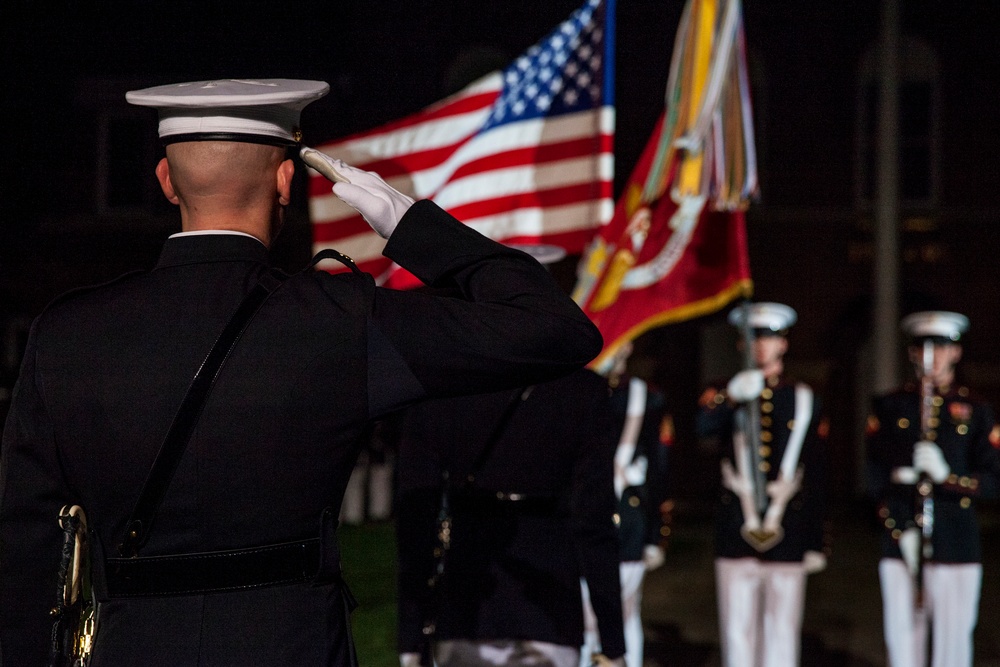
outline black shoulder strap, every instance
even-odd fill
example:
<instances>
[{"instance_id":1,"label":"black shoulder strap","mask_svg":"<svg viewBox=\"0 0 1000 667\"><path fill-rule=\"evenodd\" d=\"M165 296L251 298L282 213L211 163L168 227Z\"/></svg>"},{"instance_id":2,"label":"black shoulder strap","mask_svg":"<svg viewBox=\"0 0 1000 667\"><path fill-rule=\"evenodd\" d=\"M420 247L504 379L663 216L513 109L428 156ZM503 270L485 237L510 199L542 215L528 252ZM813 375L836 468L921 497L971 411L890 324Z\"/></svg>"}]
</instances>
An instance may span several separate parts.
<instances>
[{"instance_id":1,"label":"black shoulder strap","mask_svg":"<svg viewBox=\"0 0 1000 667\"><path fill-rule=\"evenodd\" d=\"M266 299L287 277L279 272L266 271L260 278L257 284L244 298L194 376L157 455L127 523L125 536L118 549L122 557L136 557L138 551L148 540L151 524L175 472L202 410L203 405L222 367L255 314Z\"/></svg>"},{"instance_id":2,"label":"black shoulder strap","mask_svg":"<svg viewBox=\"0 0 1000 667\"><path fill-rule=\"evenodd\" d=\"M534 385L523 388L517 389L509 400L484 445L475 460L472 467L463 483L471 484L475 482L475 478L486 464L497 444L505 432L518 407L531 395Z\"/></svg>"},{"instance_id":3,"label":"black shoulder strap","mask_svg":"<svg viewBox=\"0 0 1000 667\"><path fill-rule=\"evenodd\" d=\"M343 254L333 249L328 248L320 251L313 257L307 268L314 268L322 261L328 259L333 259L348 267L353 273L360 274L362 272L349 256Z\"/></svg>"}]
</instances>

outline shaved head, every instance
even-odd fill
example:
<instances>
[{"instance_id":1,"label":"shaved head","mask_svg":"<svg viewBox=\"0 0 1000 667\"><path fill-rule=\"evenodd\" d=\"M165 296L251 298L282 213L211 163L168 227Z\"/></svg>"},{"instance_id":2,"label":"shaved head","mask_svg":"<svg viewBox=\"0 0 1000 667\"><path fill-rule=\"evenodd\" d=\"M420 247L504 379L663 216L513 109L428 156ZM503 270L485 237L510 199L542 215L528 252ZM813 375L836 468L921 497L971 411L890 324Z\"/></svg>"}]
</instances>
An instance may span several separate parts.
<instances>
[{"instance_id":1,"label":"shaved head","mask_svg":"<svg viewBox=\"0 0 1000 667\"><path fill-rule=\"evenodd\" d=\"M283 207L290 202L290 186L294 170L293 162L285 157L285 149L277 146L231 141L193 141L170 144L166 147L166 156L157 167L156 172L165 196L180 207L184 231L224 229L246 232L269 244L281 228Z\"/></svg>"},{"instance_id":2,"label":"shaved head","mask_svg":"<svg viewBox=\"0 0 1000 667\"><path fill-rule=\"evenodd\" d=\"M284 158L284 149L274 146L226 141L208 141L204 142L185 142L168 145L166 150L167 158L170 164L173 184L178 197L192 205L196 198L228 207L243 208L275 199L275 172Z\"/></svg>"}]
</instances>

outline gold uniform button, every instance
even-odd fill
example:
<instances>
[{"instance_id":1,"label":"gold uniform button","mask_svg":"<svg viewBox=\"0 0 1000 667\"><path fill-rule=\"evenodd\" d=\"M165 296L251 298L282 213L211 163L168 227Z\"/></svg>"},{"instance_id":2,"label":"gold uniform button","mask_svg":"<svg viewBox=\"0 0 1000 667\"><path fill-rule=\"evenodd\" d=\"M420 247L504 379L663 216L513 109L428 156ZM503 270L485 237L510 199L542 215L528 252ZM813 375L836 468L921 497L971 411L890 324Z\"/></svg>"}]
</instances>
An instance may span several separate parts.
<instances>
[{"instance_id":1,"label":"gold uniform button","mask_svg":"<svg viewBox=\"0 0 1000 667\"><path fill-rule=\"evenodd\" d=\"M770 402L764 402L761 406L761 411L764 413L771 413L774 408L773 404Z\"/></svg>"},{"instance_id":2,"label":"gold uniform button","mask_svg":"<svg viewBox=\"0 0 1000 667\"><path fill-rule=\"evenodd\" d=\"M769 416L762 416L761 419L761 423L760 421L762 427L770 427L772 424L772 418Z\"/></svg>"},{"instance_id":3,"label":"gold uniform button","mask_svg":"<svg viewBox=\"0 0 1000 667\"><path fill-rule=\"evenodd\" d=\"M932 428L935 428L939 426L940 422L938 418L936 417L932 417L928 419L928 426Z\"/></svg>"},{"instance_id":4,"label":"gold uniform button","mask_svg":"<svg viewBox=\"0 0 1000 667\"><path fill-rule=\"evenodd\" d=\"M639 506L640 502L639 498L635 496L631 496L628 501L629 505L634 508Z\"/></svg>"},{"instance_id":5,"label":"gold uniform button","mask_svg":"<svg viewBox=\"0 0 1000 667\"><path fill-rule=\"evenodd\" d=\"M899 539L901 535L901 531L897 528L898 529L893 529L891 532L891 536L894 540L898 540Z\"/></svg>"},{"instance_id":6,"label":"gold uniform button","mask_svg":"<svg viewBox=\"0 0 1000 667\"><path fill-rule=\"evenodd\" d=\"M759 450L760 456L765 457L765 458L771 455L771 449L770 447L765 445L766 446L761 446Z\"/></svg>"},{"instance_id":7,"label":"gold uniform button","mask_svg":"<svg viewBox=\"0 0 1000 667\"><path fill-rule=\"evenodd\" d=\"M960 435L964 435L968 434L969 428L967 424L961 424L956 427L956 432Z\"/></svg>"},{"instance_id":8,"label":"gold uniform button","mask_svg":"<svg viewBox=\"0 0 1000 667\"><path fill-rule=\"evenodd\" d=\"M771 442L773 438L772 432L767 431L762 431L760 435L761 442Z\"/></svg>"},{"instance_id":9,"label":"gold uniform button","mask_svg":"<svg viewBox=\"0 0 1000 667\"><path fill-rule=\"evenodd\" d=\"M964 509L968 509L971 505L971 499L967 497L965 497L960 500L960 506Z\"/></svg>"},{"instance_id":10,"label":"gold uniform button","mask_svg":"<svg viewBox=\"0 0 1000 667\"><path fill-rule=\"evenodd\" d=\"M901 429L905 429L909 427L910 423L908 419L906 418L900 418L897 423L898 427Z\"/></svg>"},{"instance_id":11,"label":"gold uniform button","mask_svg":"<svg viewBox=\"0 0 1000 667\"><path fill-rule=\"evenodd\" d=\"M937 437L937 434L935 430L929 430L926 434L926 439L933 441L936 441Z\"/></svg>"},{"instance_id":12,"label":"gold uniform button","mask_svg":"<svg viewBox=\"0 0 1000 667\"><path fill-rule=\"evenodd\" d=\"M886 528L892 529L894 528L896 524L895 520L891 518L887 518L884 522Z\"/></svg>"},{"instance_id":13,"label":"gold uniform button","mask_svg":"<svg viewBox=\"0 0 1000 667\"><path fill-rule=\"evenodd\" d=\"M765 473L769 472L771 468L770 464L766 461L762 461L759 465L759 467L760 471Z\"/></svg>"},{"instance_id":14,"label":"gold uniform button","mask_svg":"<svg viewBox=\"0 0 1000 667\"><path fill-rule=\"evenodd\" d=\"M795 420L793 419L794 420L789 420L786 425L789 431L794 430L795 424Z\"/></svg>"},{"instance_id":15,"label":"gold uniform button","mask_svg":"<svg viewBox=\"0 0 1000 667\"><path fill-rule=\"evenodd\" d=\"M664 537L669 537L671 533L671 529L667 526L662 526L659 531L661 536Z\"/></svg>"},{"instance_id":16,"label":"gold uniform button","mask_svg":"<svg viewBox=\"0 0 1000 667\"><path fill-rule=\"evenodd\" d=\"M931 401L933 406L938 407L942 406L944 402L944 399L940 396L934 396Z\"/></svg>"},{"instance_id":17,"label":"gold uniform button","mask_svg":"<svg viewBox=\"0 0 1000 667\"><path fill-rule=\"evenodd\" d=\"M969 394L969 390L967 387L963 386L958 389L958 394L963 397L967 397Z\"/></svg>"},{"instance_id":18,"label":"gold uniform button","mask_svg":"<svg viewBox=\"0 0 1000 667\"><path fill-rule=\"evenodd\" d=\"M766 400L770 400L773 396L773 392L771 388L766 388L761 392L761 397Z\"/></svg>"}]
</instances>

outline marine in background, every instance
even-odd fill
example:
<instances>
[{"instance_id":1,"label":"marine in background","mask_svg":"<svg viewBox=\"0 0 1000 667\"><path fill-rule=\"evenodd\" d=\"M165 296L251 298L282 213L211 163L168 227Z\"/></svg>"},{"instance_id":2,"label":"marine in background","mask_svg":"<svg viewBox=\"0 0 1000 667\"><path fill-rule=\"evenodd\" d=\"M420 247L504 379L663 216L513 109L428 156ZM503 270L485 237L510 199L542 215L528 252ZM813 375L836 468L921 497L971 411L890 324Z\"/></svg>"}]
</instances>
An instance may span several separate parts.
<instances>
[{"instance_id":1,"label":"marine in background","mask_svg":"<svg viewBox=\"0 0 1000 667\"><path fill-rule=\"evenodd\" d=\"M927 311L910 314L900 324L908 339L908 355L915 371L913 379L891 393L875 398L867 425L867 455L869 491L878 504L879 519L883 527L879 573L883 603L883 621L888 660L890 667L922 667L928 664L928 639L933 647L930 664L936 667L966 667L973 664L973 633L977 623L982 577L982 555L975 506L977 499L996 497L1000 475L1000 431L995 424L993 408L956 377L956 367L962 356L962 338L970 323L964 315L943 311Z\"/></svg>"},{"instance_id":2,"label":"marine in background","mask_svg":"<svg viewBox=\"0 0 1000 667\"><path fill-rule=\"evenodd\" d=\"M720 492L715 535L715 569L723 664L727 667L785 667L799 664L807 575L825 569L827 546L825 542L826 483L825 422L821 417L820 401L809 385L789 379L785 373L784 358L788 348L787 332L798 316L788 305L770 302L746 304L731 311L728 321L742 332L741 345L747 367L728 382L708 387L701 396L696 425L699 437L717 440L722 451Z\"/></svg>"},{"instance_id":3,"label":"marine in background","mask_svg":"<svg viewBox=\"0 0 1000 667\"><path fill-rule=\"evenodd\" d=\"M633 351L633 344L627 342L620 346L607 375L615 434L614 487L618 505L616 520L618 527L622 613L626 645L625 661L626 667L642 667L644 651L644 635L641 616L642 589L646 573L656 569L664 563L664 513L662 508L667 499L668 448L673 444L673 426L671 417L667 414L664 396L645 381L628 373L628 361ZM598 623L591 606L588 585L583 581L586 628L586 641L581 657L583 667L592 664L589 659L592 654L600 652L601 641Z\"/></svg>"}]
</instances>

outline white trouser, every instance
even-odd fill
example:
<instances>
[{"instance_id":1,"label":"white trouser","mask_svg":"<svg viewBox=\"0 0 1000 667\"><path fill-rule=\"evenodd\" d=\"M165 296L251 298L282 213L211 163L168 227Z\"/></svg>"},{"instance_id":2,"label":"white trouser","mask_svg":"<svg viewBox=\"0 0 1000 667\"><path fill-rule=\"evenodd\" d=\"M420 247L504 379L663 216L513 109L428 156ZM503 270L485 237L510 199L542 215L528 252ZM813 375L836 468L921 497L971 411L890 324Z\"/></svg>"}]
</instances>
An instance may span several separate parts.
<instances>
[{"instance_id":1,"label":"white trouser","mask_svg":"<svg viewBox=\"0 0 1000 667\"><path fill-rule=\"evenodd\" d=\"M436 667L490 667L497 666L520 667L577 667L579 660L578 648L533 640L444 640L434 643L434 663ZM407 667L406 657L414 654L404 654L401 658L401 667Z\"/></svg>"},{"instance_id":2,"label":"white trouser","mask_svg":"<svg viewBox=\"0 0 1000 667\"><path fill-rule=\"evenodd\" d=\"M886 558L879 562L879 572L883 603L884 635L890 667L925 667L927 663L928 624L931 626L933 651L931 667L970 667L973 663L973 633L977 623L983 567L978 563L952 564L926 563L923 570L924 604L922 609L917 610L914 601L914 581L903 560Z\"/></svg>"},{"instance_id":3,"label":"white trouser","mask_svg":"<svg viewBox=\"0 0 1000 667\"><path fill-rule=\"evenodd\" d=\"M644 636L641 615L642 584L646 570L645 564L641 561L621 562L619 567L622 599L622 613L626 653L625 658L626 667L642 667L644 651ZM597 620L590 601L589 590L585 580L581 580L584 611L585 632L580 664L584 667L591 665L591 657L593 653L601 651L601 646Z\"/></svg>"},{"instance_id":4,"label":"white trouser","mask_svg":"<svg viewBox=\"0 0 1000 667\"><path fill-rule=\"evenodd\" d=\"M763 562L753 558L734 559L718 558L715 562L721 649L724 667L791 667L798 664L805 594L806 574L802 562Z\"/></svg>"}]
</instances>

